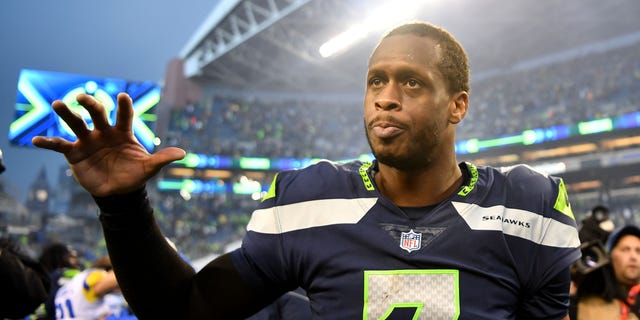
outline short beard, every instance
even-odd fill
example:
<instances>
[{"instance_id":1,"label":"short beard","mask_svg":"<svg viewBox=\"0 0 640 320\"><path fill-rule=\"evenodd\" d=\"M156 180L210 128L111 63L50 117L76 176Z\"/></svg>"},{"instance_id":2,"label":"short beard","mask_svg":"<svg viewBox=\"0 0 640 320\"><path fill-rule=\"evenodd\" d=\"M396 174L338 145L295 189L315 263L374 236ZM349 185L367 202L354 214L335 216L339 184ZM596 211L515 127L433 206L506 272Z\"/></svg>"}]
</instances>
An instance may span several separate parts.
<instances>
[{"instance_id":1,"label":"short beard","mask_svg":"<svg viewBox=\"0 0 640 320\"><path fill-rule=\"evenodd\" d=\"M414 156L417 154L413 152L408 152L406 155L402 156L388 152L380 153L376 151L371 141L366 123L364 125L366 138L373 155L378 162L401 171L415 171L423 169L430 166L432 162L432 154L426 157L422 156Z\"/></svg>"}]
</instances>

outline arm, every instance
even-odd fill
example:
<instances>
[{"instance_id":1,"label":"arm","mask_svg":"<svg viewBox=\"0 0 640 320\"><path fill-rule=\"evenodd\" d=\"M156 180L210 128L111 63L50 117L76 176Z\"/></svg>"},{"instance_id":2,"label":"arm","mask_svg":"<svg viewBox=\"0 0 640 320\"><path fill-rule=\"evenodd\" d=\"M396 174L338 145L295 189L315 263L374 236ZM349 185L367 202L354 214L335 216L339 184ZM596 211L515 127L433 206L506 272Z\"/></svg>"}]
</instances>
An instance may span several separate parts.
<instances>
[{"instance_id":1,"label":"arm","mask_svg":"<svg viewBox=\"0 0 640 320\"><path fill-rule=\"evenodd\" d=\"M106 271L104 275L100 281L95 284L94 289L94 293L98 296L103 296L109 293L118 288L118 284L115 275L113 271Z\"/></svg>"},{"instance_id":2,"label":"arm","mask_svg":"<svg viewBox=\"0 0 640 320\"><path fill-rule=\"evenodd\" d=\"M100 217L110 257L122 292L135 314L142 319L198 319L202 318L219 319L233 319L247 316L258 310L264 304L257 300L258 296L244 284L233 266L229 256L222 256L210 263L197 274L166 241L153 217L153 210L149 205L144 188L129 194L94 198L101 209Z\"/></svg>"},{"instance_id":3,"label":"arm","mask_svg":"<svg viewBox=\"0 0 640 320\"><path fill-rule=\"evenodd\" d=\"M116 125L110 126L104 107L90 95L79 95L76 100L90 113L95 130L89 130L84 120L72 111L61 101L56 101L51 105L55 111L69 126L79 139L73 142L58 138L35 137L32 142L36 146L62 153L69 164L78 183L93 195L101 211L101 220L109 253L118 282L126 299L138 317L145 319L194 319L208 316L212 318L223 315L228 319L252 311L257 299L250 298L255 295L242 283L229 258L223 257L213 262L197 275L167 243L155 220L144 189L145 183L166 164L184 157L185 152L178 148L166 148L150 155L137 141L132 132L133 113L132 102L128 95L119 93Z\"/></svg>"}]
</instances>

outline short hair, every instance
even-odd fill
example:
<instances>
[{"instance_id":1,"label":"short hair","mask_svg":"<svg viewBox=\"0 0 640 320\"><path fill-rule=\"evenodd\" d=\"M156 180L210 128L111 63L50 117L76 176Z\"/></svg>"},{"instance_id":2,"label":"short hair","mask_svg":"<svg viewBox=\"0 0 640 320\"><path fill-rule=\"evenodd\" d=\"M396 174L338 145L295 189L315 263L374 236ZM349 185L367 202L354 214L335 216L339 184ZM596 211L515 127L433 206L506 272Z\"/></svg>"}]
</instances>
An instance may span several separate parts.
<instances>
[{"instance_id":1,"label":"short hair","mask_svg":"<svg viewBox=\"0 0 640 320\"><path fill-rule=\"evenodd\" d=\"M61 243L53 243L45 248L42 252L40 256L39 261L48 273L60 268L71 268L76 267L69 263L69 257L72 253L73 249L69 246L65 244Z\"/></svg>"},{"instance_id":2,"label":"short hair","mask_svg":"<svg viewBox=\"0 0 640 320\"><path fill-rule=\"evenodd\" d=\"M455 93L461 91L470 92L470 70L468 57L463 47L453 35L443 28L424 22L411 22L399 26L393 29L384 35L381 40L397 35L413 35L430 38L436 41L441 47L443 51L443 55L437 65L439 70L444 76L449 93Z\"/></svg>"}]
</instances>

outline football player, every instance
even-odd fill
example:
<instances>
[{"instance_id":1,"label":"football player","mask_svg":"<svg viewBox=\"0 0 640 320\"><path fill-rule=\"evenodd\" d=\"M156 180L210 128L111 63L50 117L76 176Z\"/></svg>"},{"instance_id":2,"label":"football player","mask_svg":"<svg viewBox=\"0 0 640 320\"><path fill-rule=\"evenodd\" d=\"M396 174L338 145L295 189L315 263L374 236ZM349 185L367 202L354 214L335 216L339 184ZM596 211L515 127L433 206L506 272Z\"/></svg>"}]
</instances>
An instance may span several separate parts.
<instances>
[{"instance_id":1,"label":"football player","mask_svg":"<svg viewBox=\"0 0 640 320\"><path fill-rule=\"evenodd\" d=\"M469 107L469 68L467 55L457 40L445 29L426 23L411 23L397 27L384 36L369 58L364 101L364 129L376 161L339 163L323 161L301 170L280 172L252 217L241 248L217 258L196 274L164 241L145 192L145 183L165 165L186 156L181 148L170 147L149 155L132 134L132 101L126 94L119 94L117 122L111 127L101 103L86 94L76 99L92 115L93 131L61 101L53 102L53 108L78 136L74 143L58 138L35 137L32 143L64 154L80 184L93 195L99 207L107 245L125 297L139 318L210 319L234 319L250 315L289 291L301 286L308 295L314 319L568 319L570 266L581 255L576 224L562 180L522 165L506 168L485 167L455 160L455 127L464 119Z\"/></svg>"}]
</instances>

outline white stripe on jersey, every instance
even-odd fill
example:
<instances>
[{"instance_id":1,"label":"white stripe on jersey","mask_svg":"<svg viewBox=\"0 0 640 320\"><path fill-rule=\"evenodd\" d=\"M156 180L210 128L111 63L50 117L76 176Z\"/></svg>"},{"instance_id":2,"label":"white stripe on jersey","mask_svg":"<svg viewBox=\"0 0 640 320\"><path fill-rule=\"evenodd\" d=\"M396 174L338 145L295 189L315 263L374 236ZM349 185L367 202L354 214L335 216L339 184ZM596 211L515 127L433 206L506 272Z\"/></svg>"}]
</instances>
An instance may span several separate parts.
<instances>
[{"instance_id":1,"label":"white stripe on jersey","mask_svg":"<svg viewBox=\"0 0 640 320\"><path fill-rule=\"evenodd\" d=\"M500 231L506 234L522 238L546 246L565 248L575 248L580 246L580 242L575 227L550 218L545 217L539 214L524 210L511 208L507 208L501 205L484 208L477 205L459 202L451 202L460 215L471 229L476 230L487 230Z\"/></svg>"},{"instance_id":2,"label":"white stripe on jersey","mask_svg":"<svg viewBox=\"0 0 640 320\"><path fill-rule=\"evenodd\" d=\"M247 231L252 231L269 234L276 234L315 227L339 224L353 224L358 222L377 202L377 198L357 198L355 199L335 199L315 200L268 208L255 210L252 215L247 227Z\"/></svg>"}]
</instances>

